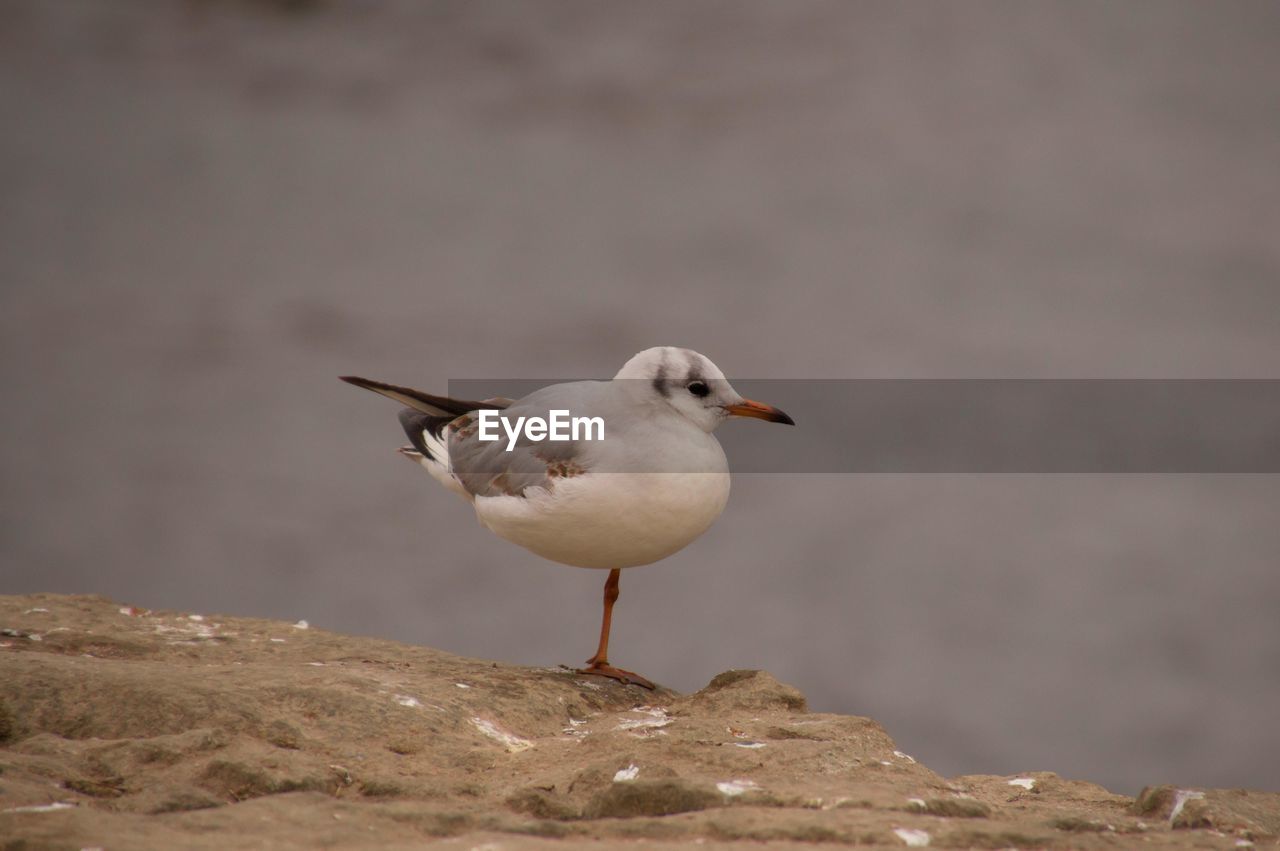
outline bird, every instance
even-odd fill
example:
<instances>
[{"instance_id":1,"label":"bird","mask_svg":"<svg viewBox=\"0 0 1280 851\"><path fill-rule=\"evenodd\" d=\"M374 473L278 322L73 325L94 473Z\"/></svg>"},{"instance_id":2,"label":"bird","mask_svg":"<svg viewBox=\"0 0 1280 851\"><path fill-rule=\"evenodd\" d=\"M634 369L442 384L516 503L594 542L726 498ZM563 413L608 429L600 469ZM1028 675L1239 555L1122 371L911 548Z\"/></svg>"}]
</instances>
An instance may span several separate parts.
<instances>
[{"instance_id":1,"label":"bird","mask_svg":"<svg viewBox=\"0 0 1280 851\"><path fill-rule=\"evenodd\" d=\"M709 358L685 347L658 346L637 353L610 379L550 384L519 399L494 398L477 401L452 398L357 376L340 376L340 380L400 402L399 421L410 442L398 451L425 468L434 479L472 504L481 524L501 537L555 563L609 571L604 587L601 632L596 652L577 672L653 689L652 681L609 662L609 637L622 569L650 564L674 554L702 535L724 511L730 491L729 464L713 431L732 416L793 425L795 420L777 407L743 398ZM559 413L563 440L547 433Z\"/></svg>"}]
</instances>

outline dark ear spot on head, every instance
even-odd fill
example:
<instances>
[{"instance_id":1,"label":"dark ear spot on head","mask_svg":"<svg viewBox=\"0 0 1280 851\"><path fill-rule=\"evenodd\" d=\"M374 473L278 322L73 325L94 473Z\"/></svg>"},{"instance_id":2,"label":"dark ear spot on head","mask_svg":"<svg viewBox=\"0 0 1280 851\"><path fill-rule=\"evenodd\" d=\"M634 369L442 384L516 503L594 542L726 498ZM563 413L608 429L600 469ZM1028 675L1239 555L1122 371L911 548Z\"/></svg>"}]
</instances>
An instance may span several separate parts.
<instances>
[{"instance_id":1,"label":"dark ear spot on head","mask_svg":"<svg viewBox=\"0 0 1280 851\"><path fill-rule=\"evenodd\" d=\"M662 366L653 380L653 385L656 391L664 397L670 396L670 388L668 385L665 366Z\"/></svg>"},{"instance_id":2,"label":"dark ear spot on head","mask_svg":"<svg viewBox=\"0 0 1280 851\"><path fill-rule=\"evenodd\" d=\"M669 397L671 390L668 383L667 358L664 351L658 367L657 372L652 382L655 390L663 397Z\"/></svg>"}]
</instances>

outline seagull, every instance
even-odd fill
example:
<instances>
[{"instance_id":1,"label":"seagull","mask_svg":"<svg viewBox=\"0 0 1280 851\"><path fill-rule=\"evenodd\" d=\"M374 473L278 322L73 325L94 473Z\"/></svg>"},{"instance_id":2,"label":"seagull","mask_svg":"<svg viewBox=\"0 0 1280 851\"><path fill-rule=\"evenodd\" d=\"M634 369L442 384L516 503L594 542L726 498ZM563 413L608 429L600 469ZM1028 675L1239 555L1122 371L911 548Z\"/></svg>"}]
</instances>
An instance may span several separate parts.
<instances>
[{"instance_id":1,"label":"seagull","mask_svg":"<svg viewBox=\"0 0 1280 851\"><path fill-rule=\"evenodd\" d=\"M354 376L341 376L341 380L390 398L405 406L398 418L411 444L398 451L425 468L438 482L472 503L481 524L505 539L550 560L566 565L610 571L604 587L602 624L597 651L577 673L601 676L653 690L652 681L609 664L608 648L613 606L618 599L620 570L656 562L684 548L706 531L724 510L731 486L727 460L712 431L732 415L794 425L792 418L778 408L742 397L710 359L689 349L656 346L634 355L611 380L551 384L517 400L498 398L475 401L456 399ZM562 419L561 440L555 436L556 415L574 418L572 431Z\"/></svg>"}]
</instances>

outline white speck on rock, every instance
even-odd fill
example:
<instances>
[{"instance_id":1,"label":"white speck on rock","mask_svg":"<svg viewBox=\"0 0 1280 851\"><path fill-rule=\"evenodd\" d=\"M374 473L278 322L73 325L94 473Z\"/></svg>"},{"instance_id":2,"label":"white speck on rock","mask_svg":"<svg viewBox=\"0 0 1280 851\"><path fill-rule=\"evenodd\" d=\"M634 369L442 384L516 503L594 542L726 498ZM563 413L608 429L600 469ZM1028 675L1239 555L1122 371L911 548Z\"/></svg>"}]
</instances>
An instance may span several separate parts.
<instances>
[{"instance_id":1,"label":"white speck on rock","mask_svg":"<svg viewBox=\"0 0 1280 851\"><path fill-rule=\"evenodd\" d=\"M672 723L672 719L667 715L666 710L660 707L642 706L628 711L644 716L639 718L623 718L616 729L623 730L655 729L667 726Z\"/></svg>"},{"instance_id":2,"label":"white speck on rock","mask_svg":"<svg viewBox=\"0 0 1280 851\"><path fill-rule=\"evenodd\" d=\"M618 770L614 775L613 782L626 782L635 780L639 773L639 768L634 764L629 764L626 768Z\"/></svg>"},{"instance_id":3,"label":"white speck on rock","mask_svg":"<svg viewBox=\"0 0 1280 851\"><path fill-rule=\"evenodd\" d=\"M1204 799L1204 793L1200 791L1179 789L1175 791L1174 804L1169 819L1170 825L1180 815L1187 802L1191 800Z\"/></svg>"},{"instance_id":4,"label":"white speck on rock","mask_svg":"<svg viewBox=\"0 0 1280 851\"><path fill-rule=\"evenodd\" d=\"M48 613L50 610L47 608L40 607L36 607L25 610L24 614L41 613Z\"/></svg>"},{"instance_id":5,"label":"white speck on rock","mask_svg":"<svg viewBox=\"0 0 1280 851\"><path fill-rule=\"evenodd\" d=\"M310 626L307 620L300 620L293 624L293 628L303 630L309 629Z\"/></svg>"},{"instance_id":6,"label":"white speck on rock","mask_svg":"<svg viewBox=\"0 0 1280 851\"><path fill-rule=\"evenodd\" d=\"M568 727L563 728L562 733L579 741L584 737L589 735L589 730L579 729L588 723L586 719L576 719L570 718Z\"/></svg>"},{"instance_id":7,"label":"white speck on rock","mask_svg":"<svg viewBox=\"0 0 1280 851\"><path fill-rule=\"evenodd\" d=\"M26 636L28 640L38 642L43 641L43 637L37 633L31 633Z\"/></svg>"},{"instance_id":8,"label":"white speck on rock","mask_svg":"<svg viewBox=\"0 0 1280 851\"><path fill-rule=\"evenodd\" d=\"M728 781L716 783L717 789L724 795L728 797L735 797L760 788L757 783L751 780L741 779Z\"/></svg>"},{"instance_id":9,"label":"white speck on rock","mask_svg":"<svg viewBox=\"0 0 1280 851\"><path fill-rule=\"evenodd\" d=\"M188 636L198 640L214 639L219 637L215 629L222 624L209 625L201 623L194 623L190 625L182 625L174 627L163 624L157 624L154 628L154 633L169 635L177 633L181 635Z\"/></svg>"},{"instance_id":10,"label":"white speck on rock","mask_svg":"<svg viewBox=\"0 0 1280 851\"><path fill-rule=\"evenodd\" d=\"M191 614L187 616L189 620L199 622L204 620L204 616L199 614Z\"/></svg>"},{"instance_id":11,"label":"white speck on rock","mask_svg":"<svg viewBox=\"0 0 1280 851\"><path fill-rule=\"evenodd\" d=\"M766 743L754 742L734 742L735 746L746 749L758 749L766 747Z\"/></svg>"},{"instance_id":12,"label":"white speck on rock","mask_svg":"<svg viewBox=\"0 0 1280 851\"><path fill-rule=\"evenodd\" d=\"M930 845L930 837L927 831L917 829L903 828L897 828L892 832L909 847L924 847Z\"/></svg>"},{"instance_id":13,"label":"white speck on rock","mask_svg":"<svg viewBox=\"0 0 1280 851\"><path fill-rule=\"evenodd\" d=\"M466 683L458 682L454 685L461 689L469 689L473 687Z\"/></svg>"},{"instance_id":14,"label":"white speck on rock","mask_svg":"<svg viewBox=\"0 0 1280 851\"><path fill-rule=\"evenodd\" d=\"M444 708L438 705L430 703L423 703L413 696L401 694L395 694L394 698L397 704L412 708L417 708L428 709L441 712L446 712Z\"/></svg>"},{"instance_id":15,"label":"white speck on rock","mask_svg":"<svg viewBox=\"0 0 1280 851\"><path fill-rule=\"evenodd\" d=\"M11 813L37 813L50 812L74 808L76 804L64 802L53 802L49 804L22 806L0 810L0 812Z\"/></svg>"},{"instance_id":16,"label":"white speck on rock","mask_svg":"<svg viewBox=\"0 0 1280 851\"><path fill-rule=\"evenodd\" d=\"M1020 787L1029 790L1033 789L1036 782L1034 778L1019 777L1007 781L1007 785Z\"/></svg>"},{"instance_id":17,"label":"white speck on rock","mask_svg":"<svg viewBox=\"0 0 1280 851\"><path fill-rule=\"evenodd\" d=\"M908 799L908 803L922 810L926 808L926 802L922 798L914 797Z\"/></svg>"},{"instance_id":18,"label":"white speck on rock","mask_svg":"<svg viewBox=\"0 0 1280 851\"><path fill-rule=\"evenodd\" d=\"M321 667L325 666L325 663L316 661L311 661L313 662L304 663L309 666Z\"/></svg>"},{"instance_id":19,"label":"white speck on rock","mask_svg":"<svg viewBox=\"0 0 1280 851\"><path fill-rule=\"evenodd\" d=\"M917 761L911 756L899 750L893 751L894 756L898 758L906 761L913 764Z\"/></svg>"},{"instance_id":20,"label":"white speck on rock","mask_svg":"<svg viewBox=\"0 0 1280 851\"><path fill-rule=\"evenodd\" d=\"M500 743L510 752L517 752L534 747L533 742L503 730L487 719L473 717L470 722L484 735Z\"/></svg>"},{"instance_id":21,"label":"white speck on rock","mask_svg":"<svg viewBox=\"0 0 1280 851\"><path fill-rule=\"evenodd\" d=\"M273 643L286 643L286 639L280 638L276 638L272 637L274 638L269 638L269 641Z\"/></svg>"}]
</instances>

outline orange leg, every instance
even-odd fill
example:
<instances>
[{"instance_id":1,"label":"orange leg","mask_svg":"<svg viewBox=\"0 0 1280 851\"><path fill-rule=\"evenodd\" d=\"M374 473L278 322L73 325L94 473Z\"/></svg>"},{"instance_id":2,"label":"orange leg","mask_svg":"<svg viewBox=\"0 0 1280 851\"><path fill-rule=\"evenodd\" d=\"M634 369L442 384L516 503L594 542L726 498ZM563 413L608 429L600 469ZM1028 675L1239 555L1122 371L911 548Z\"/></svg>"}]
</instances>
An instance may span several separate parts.
<instances>
[{"instance_id":1,"label":"orange leg","mask_svg":"<svg viewBox=\"0 0 1280 851\"><path fill-rule=\"evenodd\" d=\"M619 596L619 587L620 569L612 569L604 587L604 605L600 641L595 655L586 662L587 668L578 669L578 673L602 676L618 680L624 684L635 684L651 690L655 688L653 683L634 673L614 667L608 663L608 645L611 623L612 609Z\"/></svg>"}]
</instances>

